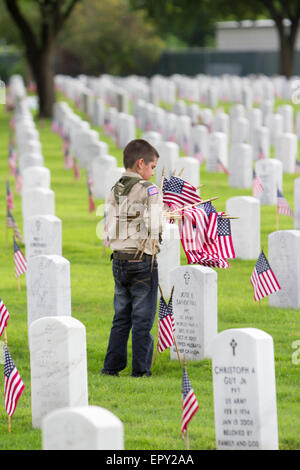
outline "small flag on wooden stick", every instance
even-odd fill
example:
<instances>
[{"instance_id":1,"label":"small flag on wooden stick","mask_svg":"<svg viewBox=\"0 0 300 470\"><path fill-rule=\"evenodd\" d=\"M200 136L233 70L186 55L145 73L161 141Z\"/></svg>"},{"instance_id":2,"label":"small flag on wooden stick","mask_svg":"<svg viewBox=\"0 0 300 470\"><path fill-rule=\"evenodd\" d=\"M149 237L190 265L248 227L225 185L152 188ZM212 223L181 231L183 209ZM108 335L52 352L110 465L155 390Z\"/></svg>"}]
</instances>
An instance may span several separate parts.
<instances>
[{"instance_id":1,"label":"small flag on wooden stick","mask_svg":"<svg viewBox=\"0 0 300 470\"><path fill-rule=\"evenodd\" d=\"M183 374L182 381L182 409L181 428L182 438L186 434L187 449L189 449L188 426L189 423L199 408L199 405L187 373L186 366L186 361L184 360Z\"/></svg>"},{"instance_id":2,"label":"small flag on wooden stick","mask_svg":"<svg viewBox=\"0 0 300 470\"><path fill-rule=\"evenodd\" d=\"M14 413L19 399L22 394L25 387L20 375L14 363L6 346L4 345L4 378L5 384L4 383L5 392L5 407L7 414L11 417Z\"/></svg>"},{"instance_id":3,"label":"small flag on wooden stick","mask_svg":"<svg viewBox=\"0 0 300 470\"><path fill-rule=\"evenodd\" d=\"M26 272L27 268L27 263L25 258L23 254L15 240L14 238L14 255L15 269L15 273L17 278L22 274Z\"/></svg>"},{"instance_id":4,"label":"small flag on wooden stick","mask_svg":"<svg viewBox=\"0 0 300 470\"><path fill-rule=\"evenodd\" d=\"M1 337L3 332L7 325L7 322L10 316L8 311L1 298L0 300L0 337Z\"/></svg>"},{"instance_id":5,"label":"small flag on wooden stick","mask_svg":"<svg viewBox=\"0 0 300 470\"><path fill-rule=\"evenodd\" d=\"M271 268L266 257L262 251L261 251L254 269L251 276L250 281L253 287L254 291L254 298L256 302L263 298L271 294L276 292L281 289L276 277Z\"/></svg>"}]
</instances>

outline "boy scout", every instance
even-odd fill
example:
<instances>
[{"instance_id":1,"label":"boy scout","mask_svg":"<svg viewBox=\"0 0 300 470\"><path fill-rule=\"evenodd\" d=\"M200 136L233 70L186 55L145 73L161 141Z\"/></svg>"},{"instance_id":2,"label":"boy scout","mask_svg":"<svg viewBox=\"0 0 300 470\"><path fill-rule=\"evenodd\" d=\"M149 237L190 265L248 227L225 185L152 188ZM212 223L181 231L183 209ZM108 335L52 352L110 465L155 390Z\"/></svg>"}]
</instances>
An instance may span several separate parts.
<instances>
[{"instance_id":1,"label":"boy scout","mask_svg":"<svg viewBox=\"0 0 300 470\"><path fill-rule=\"evenodd\" d=\"M124 149L123 158L125 171L121 178L111 190L107 203L107 224L108 240L112 250L113 268L113 274L115 283L114 304L115 312L102 374L117 375L127 366L127 346L130 330L132 329L132 377L150 376L154 342L150 333L156 315L158 280L157 263L155 255L158 251L159 238L161 234L162 198L158 187L148 181L153 176L159 155L155 148L143 139L137 139L130 142Z\"/></svg>"}]
</instances>

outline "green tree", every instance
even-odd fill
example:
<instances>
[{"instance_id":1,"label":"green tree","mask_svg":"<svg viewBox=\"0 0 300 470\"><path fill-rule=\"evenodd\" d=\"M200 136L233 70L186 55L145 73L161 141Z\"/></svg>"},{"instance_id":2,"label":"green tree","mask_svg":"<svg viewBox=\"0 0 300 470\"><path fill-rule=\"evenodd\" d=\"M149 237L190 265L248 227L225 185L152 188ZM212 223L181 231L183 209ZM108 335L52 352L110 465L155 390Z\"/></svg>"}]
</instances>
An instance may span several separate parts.
<instances>
[{"instance_id":1,"label":"green tree","mask_svg":"<svg viewBox=\"0 0 300 470\"><path fill-rule=\"evenodd\" d=\"M20 0L4 0L5 6L19 33L21 41L24 46L25 54L28 63L37 86L37 90L39 98L39 113L40 117L51 117L55 99L54 82L54 67L55 47L57 36L64 26L65 22L70 16L72 11L79 0L29 0L25 2ZM14 30L11 30L8 36L14 34Z\"/></svg>"},{"instance_id":2,"label":"green tree","mask_svg":"<svg viewBox=\"0 0 300 470\"><path fill-rule=\"evenodd\" d=\"M110 73L116 75L139 74L147 74L151 73L153 66L161 54L164 44L157 34L155 29L150 20L146 21L144 12L140 11L133 12L129 9L127 0L88 0L77 5L73 14L72 18L60 36L60 46L79 58L83 73L90 74Z\"/></svg>"},{"instance_id":3,"label":"green tree","mask_svg":"<svg viewBox=\"0 0 300 470\"><path fill-rule=\"evenodd\" d=\"M185 37L187 41L190 45L204 45L206 39L211 32L214 23L223 20L241 20L246 19L269 18L273 19L278 34L280 47L279 56L279 73L288 77L292 75L293 71L296 40L299 28L300 14L300 0L252 0L248 3L243 0L216 0L212 1L208 0L130 0L133 8L145 10L148 14L157 24L162 32L166 33L168 31L174 32L177 29L177 35L182 38ZM285 20L289 20L288 26ZM198 37L196 33L198 30Z\"/></svg>"}]
</instances>

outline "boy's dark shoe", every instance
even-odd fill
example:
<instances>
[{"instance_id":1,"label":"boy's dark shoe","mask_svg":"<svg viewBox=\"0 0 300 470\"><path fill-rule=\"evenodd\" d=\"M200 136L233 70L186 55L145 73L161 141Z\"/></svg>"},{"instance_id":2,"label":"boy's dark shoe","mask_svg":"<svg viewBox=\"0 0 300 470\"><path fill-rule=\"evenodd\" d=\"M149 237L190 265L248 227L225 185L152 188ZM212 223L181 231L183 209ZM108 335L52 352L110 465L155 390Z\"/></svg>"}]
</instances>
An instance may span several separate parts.
<instances>
[{"instance_id":1,"label":"boy's dark shoe","mask_svg":"<svg viewBox=\"0 0 300 470\"><path fill-rule=\"evenodd\" d=\"M150 377L152 374L152 372L150 371L143 373L133 373L132 372L131 377Z\"/></svg>"},{"instance_id":2,"label":"boy's dark shoe","mask_svg":"<svg viewBox=\"0 0 300 470\"><path fill-rule=\"evenodd\" d=\"M100 373L103 375L106 375L115 376L119 377L119 373L115 371L113 371L102 369Z\"/></svg>"}]
</instances>

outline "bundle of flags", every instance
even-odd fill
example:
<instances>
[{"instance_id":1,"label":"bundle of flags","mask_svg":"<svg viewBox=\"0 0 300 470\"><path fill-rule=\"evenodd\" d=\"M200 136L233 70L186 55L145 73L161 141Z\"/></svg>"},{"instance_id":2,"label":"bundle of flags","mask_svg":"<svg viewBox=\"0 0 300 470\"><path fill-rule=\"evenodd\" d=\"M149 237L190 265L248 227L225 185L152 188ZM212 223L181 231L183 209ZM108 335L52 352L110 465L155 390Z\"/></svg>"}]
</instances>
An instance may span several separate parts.
<instances>
[{"instance_id":1,"label":"bundle of flags","mask_svg":"<svg viewBox=\"0 0 300 470\"><path fill-rule=\"evenodd\" d=\"M217 212L210 201L206 202L202 201L197 192L195 187L178 177L171 176L169 180L165 178L162 186L163 198L163 202L168 205L173 213L180 213L179 227L181 242L189 264L195 263L210 267L228 268L230 266L227 260L229 258L235 258L235 253L232 241L230 221L223 212Z\"/></svg>"},{"instance_id":2,"label":"bundle of flags","mask_svg":"<svg viewBox=\"0 0 300 470\"><path fill-rule=\"evenodd\" d=\"M272 270L264 253L261 251L251 276L250 281L253 287L254 291L254 298L256 302L263 298L271 294L276 292L281 289L279 284L273 271Z\"/></svg>"}]
</instances>

